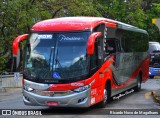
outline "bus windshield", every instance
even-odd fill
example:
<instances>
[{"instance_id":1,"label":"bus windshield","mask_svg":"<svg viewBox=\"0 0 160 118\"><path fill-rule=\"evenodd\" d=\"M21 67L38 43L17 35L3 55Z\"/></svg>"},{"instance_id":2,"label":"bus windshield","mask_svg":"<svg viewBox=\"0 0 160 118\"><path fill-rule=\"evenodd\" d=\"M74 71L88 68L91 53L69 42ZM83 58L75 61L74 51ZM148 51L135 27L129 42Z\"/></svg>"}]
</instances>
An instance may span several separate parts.
<instances>
[{"instance_id":1,"label":"bus windshield","mask_svg":"<svg viewBox=\"0 0 160 118\"><path fill-rule=\"evenodd\" d=\"M29 39L26 50L24 72L25 79L29 79L33 81L45 82L49 82L53 83L57 82L58 83L76 81L87 76L88 72L88 61L86 53L86 47L88 38L90 34L90 32L85 31L87 32L76 32L56 33L32 33Z\"/></svg>"},{"instance_id":2,"label":"bus windshield","mask_svg":"<svg viewBox=\"0 0 160 118\"><path fill-rule=\"evenodd\" d=\"M155 51L160 51L160 45L157 41L157 43L149 43L149 52L152 53Z\"/></svg>"}]
</instances>

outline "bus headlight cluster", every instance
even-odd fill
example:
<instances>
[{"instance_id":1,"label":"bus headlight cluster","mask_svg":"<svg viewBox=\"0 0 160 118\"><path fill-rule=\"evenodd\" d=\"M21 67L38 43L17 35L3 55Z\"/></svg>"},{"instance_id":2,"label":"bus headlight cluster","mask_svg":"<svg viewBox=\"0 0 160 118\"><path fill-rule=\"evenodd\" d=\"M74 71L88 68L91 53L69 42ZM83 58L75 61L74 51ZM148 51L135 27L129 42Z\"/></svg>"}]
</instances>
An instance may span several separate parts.
<instances>
[{"instance_id":1,"label":"bus headlight cluster","mask_svg":"<svg viewBox=\"0 0 160 118\"><path fill-rule=\"evenodd\" d=\"M72 91L76 92L81 92L86 90L91 87L89 86L91 85L88 85L84 86L77 88Z\"/></svg>"},{"instance_id":2,"label":"bus headlight cluster","mask_svg":"<svg viewBox=\"0 0 160 118\"><path fill-rule=\"evenodd\" d=\"M26 86L23 86L24 90L28 91L29 92L33 91L34 89L30 87Z\"/></svg>"}]
</instances>

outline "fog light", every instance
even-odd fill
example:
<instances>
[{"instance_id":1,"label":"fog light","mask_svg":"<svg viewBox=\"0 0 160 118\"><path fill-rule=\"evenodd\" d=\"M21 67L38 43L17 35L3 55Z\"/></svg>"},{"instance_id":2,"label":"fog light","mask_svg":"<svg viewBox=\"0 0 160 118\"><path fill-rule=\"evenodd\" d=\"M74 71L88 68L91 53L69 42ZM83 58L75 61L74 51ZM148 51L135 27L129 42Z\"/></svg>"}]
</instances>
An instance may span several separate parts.
<instances>
[{"instance_id":1,"label":"fog light","mask_svg":"<svg viewBox=\"0 0 160 118\"><path fill-rule=\"evenodd\" d=\"M24 96L24 97L27 101L31 101L30 100L28 97Z\"/></svg>"},{"instance_id":2,"label":"fog light","mask_svg":"<svg viewBox=\"0 0 160 118\"><path fill-rule=\"evenodd\" d=\"M84 102L83 101L87 98L82 98L78 100L78 103Z\"/></svg>"}]
</instances>

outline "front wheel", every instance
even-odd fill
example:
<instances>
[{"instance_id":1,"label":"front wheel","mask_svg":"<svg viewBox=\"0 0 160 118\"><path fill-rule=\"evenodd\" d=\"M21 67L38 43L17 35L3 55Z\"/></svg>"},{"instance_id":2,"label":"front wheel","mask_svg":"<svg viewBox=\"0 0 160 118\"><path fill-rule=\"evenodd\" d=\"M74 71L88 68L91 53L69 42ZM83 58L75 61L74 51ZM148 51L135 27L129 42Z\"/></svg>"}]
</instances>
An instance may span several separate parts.
<instances>
[{"instance_id":1,"label":"front wheel","mask_svg":"<svg viewBox=\"0 0 160 118\"><path fill-rule=\"evenodd\" d=\"M152 78L153 80L154 76L149 76L151 80Z\"/></svg>"},{"instance_id":2,"label":"front wheel","mask_svg":"<svg viewBox=\"0 0 160 118\"><path fill-rule=\"evenodd\" d=\"M136 92L140 91L141 89L141 76L139 74L137 77L137 84L135 88L134 88Z\"/></svg>"},{"instance_id":3,"label":"front wheel","mask_svg":"<svg viewBox=\"0 0 160 118\"><path fill-rule=\"evenodd\" d=\"M104 89L104 97L103 101L100 102L98 106L101 108L104 108L106 105L110 100L111 96L110 86L111 85L107 84Z\"/></svg>"}]
</instances>

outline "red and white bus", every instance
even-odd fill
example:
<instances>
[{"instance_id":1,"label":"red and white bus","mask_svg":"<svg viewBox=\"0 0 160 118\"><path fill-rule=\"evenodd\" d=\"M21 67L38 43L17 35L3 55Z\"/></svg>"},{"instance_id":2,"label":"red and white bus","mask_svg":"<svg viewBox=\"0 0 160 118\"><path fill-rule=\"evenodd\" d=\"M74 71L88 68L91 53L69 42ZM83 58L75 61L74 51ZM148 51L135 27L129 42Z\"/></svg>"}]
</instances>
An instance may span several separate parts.
<instances>
[{"instance_id":1,"label":"red and white bus","mask_svg":"<svg viewBox=\"0 0 160 118\"><path fill-rule=\"evenodd\" d=\"M138 28L124 23L104 18L96 17L65 17L63 18L59 18L46 20L36 23L31 29L31 33L18 36L13 43L13 56L18 67L20 54L19 47L19 43L26 38L26 46L23 75L23 100L26 105L50 106L65 107L89 107L98 103L103 108L110 99L110 98L133 87L138 92L141 88L141 83L146 81L148 79L149 67L149 55L147 51L148 49L148 33L144 30Z\"/></svg>"}]
</instances>

